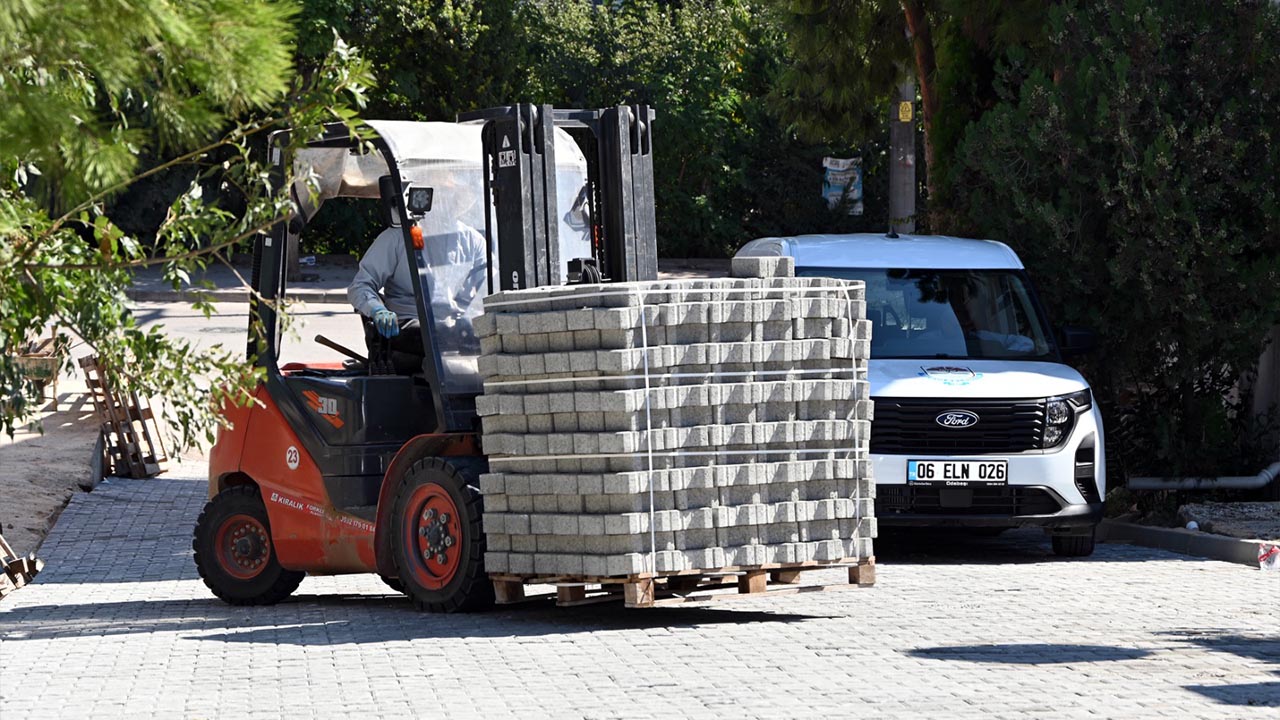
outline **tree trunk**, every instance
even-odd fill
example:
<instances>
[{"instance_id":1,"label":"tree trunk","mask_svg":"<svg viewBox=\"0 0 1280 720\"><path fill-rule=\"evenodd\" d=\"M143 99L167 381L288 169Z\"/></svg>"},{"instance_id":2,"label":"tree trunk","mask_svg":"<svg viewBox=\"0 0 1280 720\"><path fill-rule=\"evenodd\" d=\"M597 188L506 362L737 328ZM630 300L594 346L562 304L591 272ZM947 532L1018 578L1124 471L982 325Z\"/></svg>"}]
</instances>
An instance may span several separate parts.
<instances>
[{"instance_id":1,"label":"tree trunk","mask_svg":"<svg viewBox=\"0 0 1280 720\"><path fill-rule=\"evenodd\" d=\"M937 92L933 82L936 71L936 56L931 34L931 29L925 6L925 0L901 0L915 59L917 80L922 100L922 118L925 136L925 157L927 172L927 185L930 198L936 197L935 157L932 140L932 124L938 105Z\"/></svg>"}]
</instances>

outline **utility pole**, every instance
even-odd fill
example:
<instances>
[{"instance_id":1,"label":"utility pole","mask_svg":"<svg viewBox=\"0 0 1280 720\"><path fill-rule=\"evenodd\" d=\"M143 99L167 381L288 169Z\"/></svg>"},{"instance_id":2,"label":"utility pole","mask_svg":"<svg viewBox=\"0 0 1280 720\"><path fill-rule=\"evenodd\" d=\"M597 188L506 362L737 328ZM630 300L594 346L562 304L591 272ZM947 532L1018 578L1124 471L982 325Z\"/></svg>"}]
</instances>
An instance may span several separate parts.
<instances>
[{"instance_id":1,"label":"utility pole","mask_svg":"<svg viewBox=\"0 0 1280 720\"><path fill-rule=\"evenodd\" d=\"M913 80L907 78L898 85L895 99L890 110L889 218L891 232L915 233L916 197L915 147L915 110L916 88Z\"/></svg>"}]
</instances>

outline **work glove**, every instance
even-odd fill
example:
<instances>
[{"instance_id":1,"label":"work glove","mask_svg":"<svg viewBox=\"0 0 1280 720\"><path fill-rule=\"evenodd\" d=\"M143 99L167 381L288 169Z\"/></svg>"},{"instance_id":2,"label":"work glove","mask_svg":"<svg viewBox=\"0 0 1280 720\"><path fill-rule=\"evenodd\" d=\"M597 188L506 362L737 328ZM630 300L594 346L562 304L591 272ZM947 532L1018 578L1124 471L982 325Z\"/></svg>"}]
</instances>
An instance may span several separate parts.
<instances>
[{"instance_id":1,"label":"work glove","mask_svg":"<svg viewBox=\"0 0 1280 720\"><path fill-rule=\"evenodd\" d=\"M374 311L372 318L375 328L382 337L389 338L399 335L398 319L397 314L389 310L384 306L378 306Z\"/></svg>"}]
</instances>

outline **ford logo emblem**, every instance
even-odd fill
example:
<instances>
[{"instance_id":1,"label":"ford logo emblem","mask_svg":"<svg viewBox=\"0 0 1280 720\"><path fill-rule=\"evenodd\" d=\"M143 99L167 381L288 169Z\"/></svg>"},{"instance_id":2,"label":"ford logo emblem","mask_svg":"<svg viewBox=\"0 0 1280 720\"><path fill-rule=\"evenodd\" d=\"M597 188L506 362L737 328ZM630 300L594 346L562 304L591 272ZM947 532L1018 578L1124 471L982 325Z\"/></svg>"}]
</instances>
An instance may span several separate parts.
<instances>
[{"instance_id":1,"label":"ford logo emblem","mask_svg":"<svg viewBox=\"0 0 1280 720\"><path fill-rule=\"evenodd\" d=\"M951 428L967 428L976 425L980 419L976 413L966 410L949 410L938 414L935 419L936 423L942 427Z\"/></svg>"}]
</instances>

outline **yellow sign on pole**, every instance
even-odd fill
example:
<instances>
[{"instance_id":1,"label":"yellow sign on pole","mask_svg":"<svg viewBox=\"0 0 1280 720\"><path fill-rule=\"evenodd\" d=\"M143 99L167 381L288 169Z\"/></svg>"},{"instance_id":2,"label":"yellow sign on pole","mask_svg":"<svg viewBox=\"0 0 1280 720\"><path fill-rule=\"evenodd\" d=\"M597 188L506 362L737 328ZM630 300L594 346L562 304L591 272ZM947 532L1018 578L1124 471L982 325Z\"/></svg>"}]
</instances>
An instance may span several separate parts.
<instances>
[{"instance_id":1,"label":"yellow sign on pole","mask_svg":"<svg viewBox=\"0 0 1280 720\"><path fill-rule=\"evenodd\" d=\"M900 101L898 108L898 121L905 123L911 122L913 118L914 104L912 101Z\"/></svg>"}]
</instances>

